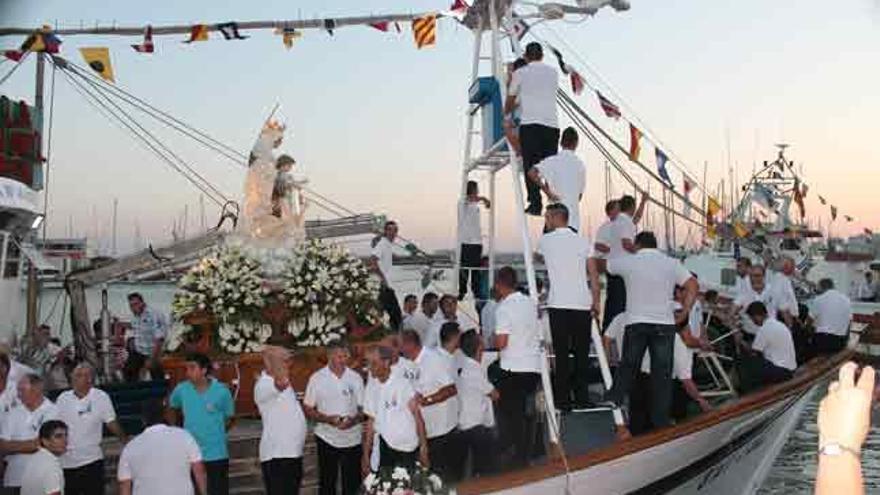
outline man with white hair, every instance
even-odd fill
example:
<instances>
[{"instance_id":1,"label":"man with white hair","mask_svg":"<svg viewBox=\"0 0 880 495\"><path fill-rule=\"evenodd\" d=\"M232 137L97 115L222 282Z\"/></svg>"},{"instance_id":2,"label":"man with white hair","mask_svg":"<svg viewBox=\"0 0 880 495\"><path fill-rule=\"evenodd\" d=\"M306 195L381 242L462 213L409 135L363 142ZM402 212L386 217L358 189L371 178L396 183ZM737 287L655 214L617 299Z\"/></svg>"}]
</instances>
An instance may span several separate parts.
<instances>
[{"instance_id":1,"label":"man with white hair","mask_svg":"<svg viewBox=\"0 0 880 495\"><path fill-rule=\"evenodd\" d=\"M68 426L68 438L67 449L61 459L65 480L65 495L98 495L104 493L105 470L101 443L105 426L125 444L126 436L116 419L116 414L109 396L103 391L93 387L94 371L88 363L80 363L73 371L72 376L73 388L62 393L57 400L59 418Z\"/></svg>"}]
</instances>

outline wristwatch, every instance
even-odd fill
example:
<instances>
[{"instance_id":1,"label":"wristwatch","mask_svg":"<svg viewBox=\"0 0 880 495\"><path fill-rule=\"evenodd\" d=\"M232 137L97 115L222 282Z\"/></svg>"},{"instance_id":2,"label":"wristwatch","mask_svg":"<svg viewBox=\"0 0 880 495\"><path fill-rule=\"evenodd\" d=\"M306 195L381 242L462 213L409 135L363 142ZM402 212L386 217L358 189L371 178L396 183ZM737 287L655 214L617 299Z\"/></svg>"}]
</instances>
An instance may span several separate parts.
<instances>
[{"instance_id":1,"label":"wristwatch","mask_svg":"<svg viewBox=\"0 0 880 495\"><path fill-rule=\"evenodd\" d=\"M836 442L830 442L820 447L819 451L819 455L835 456L839 456L844 453L848 453L852 455L858 459L860 458L860 452L856 450Z\"/></svg>"}]
</instances>

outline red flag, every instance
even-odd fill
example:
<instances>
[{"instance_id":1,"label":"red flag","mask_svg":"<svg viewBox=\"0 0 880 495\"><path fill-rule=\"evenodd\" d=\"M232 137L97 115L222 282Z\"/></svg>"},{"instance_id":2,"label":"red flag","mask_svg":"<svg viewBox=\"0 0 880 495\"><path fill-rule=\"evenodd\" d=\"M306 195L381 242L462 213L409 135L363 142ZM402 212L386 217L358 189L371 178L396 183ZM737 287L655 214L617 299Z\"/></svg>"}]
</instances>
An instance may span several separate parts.
<instances>
[{"instance_id":1,"label":"red flag","mask_svg":"<svg viewBox=\"0 0 880 495\"><path fill-rule=\"evenodd\" d=\"M389 24L391 24L387 21L383 21L381 22L374 23L368 24L372 27L378 30L383 32L387 32L389 29Z\"/></svg>"},{"instance_id":2,"label":"red flag","mask_svg":"<svg viewBox=\"0 0 880 495\"><path fill-rule=\"evenodd\" d=\"M450 11L456 14L465 15L469 7L463 0L454 0L450 8Z\"/></svg>"},{"instance_id":3,"label":"red flag","mask_svg":"<svg viewBox=\"0 0 880 495\"><path fill-rule=\"evenodd\" d=\"M621 117L621 113L619 107L606 98L598 91L596 91L597 96L599 100L601 107L606 116L611 118L618 119Z\"/></svg>"},{"instance_id":4,"label":"red flag","mask_svg":"<svg viewBox=\"0 0 880 495\"><path fill-rule=\"evenodd\" d=\"M3 54L5 58L18 62L23 58L24 52L17 50L4 50Z\"/></svg>"},{"instance_id":5,"label":"red flag","mask_svg":"<svg viewBox=\"0 0 880 495\"><path fill-rule=\"evenodd\" d=\"M640 152L640 140L642 136L642 132L638 129L632 124L630 124L630 129L631 141L630 145L629 156L630 160L634 161L638 161L639 156Z\"/></svg>"},{"instance_id":6,"label":"red flag","mask_svg":"<svg viewBox=\"0 0 880 495\"><path fill-rule=\"evenodd\" d=\"M572 69L570 76L572 90L576 95L580 95L583 91L585 86L583 79L579 73Z\"/></svg>"},{"instance_id":7,"label":"red flag","mask_svg":"<svg viewBox=\"0 0 880 495\"><path fill-rule=\"evenodd\" d=\"M134 50L140 53L154 53L154 45L152 39L152 28L149 24L145 29L144 35L144 39L143 43L139 44L135 44L131 45Z\"/></svg>"}]
</instances>

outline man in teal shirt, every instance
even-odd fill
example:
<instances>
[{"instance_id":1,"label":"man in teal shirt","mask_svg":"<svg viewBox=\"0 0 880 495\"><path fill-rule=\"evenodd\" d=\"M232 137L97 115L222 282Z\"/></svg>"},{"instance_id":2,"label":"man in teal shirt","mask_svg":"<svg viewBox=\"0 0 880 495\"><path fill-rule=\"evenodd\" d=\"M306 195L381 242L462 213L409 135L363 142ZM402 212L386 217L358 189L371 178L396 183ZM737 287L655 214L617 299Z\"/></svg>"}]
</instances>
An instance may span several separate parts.
<instances>
[{"instance_id":1,"label":"man in teal shirt","mask_svg":"<svg viewBox=\"0 0 880 495\"><path fill-rule=\"evenodd\" d=\"M178 412L182 412L184 417L183 426L196 440L200 448L206 469L209 495L229 495L229 457L227 445L227 432L233 422L234 406L232 397L228 388L210 375L212 364L209 358L203 354L194 353L187 356L185 366L186 380L177 385L170 396L169 405L172 410L174 424L179 424Z\"/></svg>"}]
</instances>

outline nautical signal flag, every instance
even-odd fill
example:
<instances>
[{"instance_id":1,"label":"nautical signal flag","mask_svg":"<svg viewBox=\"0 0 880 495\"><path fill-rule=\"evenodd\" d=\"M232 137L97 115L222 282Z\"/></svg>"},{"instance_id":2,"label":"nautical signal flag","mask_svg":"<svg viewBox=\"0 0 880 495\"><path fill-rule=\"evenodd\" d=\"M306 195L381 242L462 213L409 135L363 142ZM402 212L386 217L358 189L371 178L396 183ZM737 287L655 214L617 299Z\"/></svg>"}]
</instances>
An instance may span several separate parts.
<instances>
[{"instance_id":1,"label":"nautical signal flag","mask_svg":"<svg viewBox=\"0 0 880 495\"><path fill-rule=\"evenodd\" d=\"M145 29L144 35L144 39L143 43L139 44L135 44L131 45L134 50L140 53L154 53L154 45L152 39L152 28L149 24Z\"/></svg>"},{"instance_id":2,"label":"nautical signal flag","mask_svg":"<svg viewBox=\"0 0 880 495\"><path fill-rule=\"evenodd\" d=\"M691 204L689 196L695 185L687 176L683 176L683 189L685 198L684 211L685 216L690 215L691 208Z\"/></svg>"},{"instance_id":3,"label":"nautical signal flag","mask_svg":"<svg viewBox=\"0 0 880 495\"><path fill-rule=\"evenodd\" d=\"M668 159L667 155L659 148L655 148L655 154L657 165L658 173L661 178L668 183L670 187L674 189L674 185L673 185L668 173L666 166Z\"/></svg>"},{"instance_id":4,"label":"nautical signal flag","mask_svg":"<svg viewBox=\"0 0 880 495\"><path fill-rule=\"evenodd\" d=\"M706 212L707 218L713 218L721 211L721 206L719 202L714 198L712 196L708 196L707 201L707 208Z\"/></svg>"},{"instance_id":5,"label":"nautical signal flag","mask_svg":"<svg viewBox=\"0 0 880 495\"><path fill-rule=\"evenodd\" d=\"M6 50L3 52L3 56L8 59L18 62L23 58L25 52L18 50Z\"/></svg>"},{"instance_id":6,"label":"nautical signal flag","mask_svg":"<svg viewBox=\"0 0 880 495\"><path fill-rule=\"evenodd\" d=\"M204 24L197 24L190 27L190 38L183 43L190 43L200 41L206 41L209 39L208 32L208 26Z\"/></svg>"},{"instance_id":7,"label":"nautical signal flag","mask_svg":"<svg viewBox=\"0 0 880 495\"><path fill-rule=\"evenodd\" d=\"M302 36L300 32L292 28L276 28L275 33L282 35L282 40L285 48L289 50L293 45L294 41Z\"/></svg>"},{"instance_id":8,"label":"nautical signal flag","mask_svg":"<svg viewBox=\"0 0 880 495\"><path fill-rule=\"evenodd\" d=\"M838 210L836 206L832 205L831 204L830 209L832 221L836 220L838 212Z\"/></svg>"},{"instance_id":9,"label":"nautical signal flag","mask_svg":"<svg viewBox=\"0 0 880 495\"><path fill-rule=\"evenodd\" d=\"M619 107L606 98L598 91L596 91L597 96L601 107L606 116L610 118L619 119L622 115Z\"/></svg>"},{"instance_id":10,"label":"nautical signal flag","mask_svg":"<svg viewBox=\"0 0 880 495\"><path fill-rule=\"evenodd\" d=\"M793 194L793 199L797 206L798 206L801 218L805 217L805 209L802 190L798 179L795 179Z\"/></svg>"},{"instance_id":11,"label":"nautical signal flag","mask_svg":"<svg viewBox=\"0 0 880 495\"><path fill-rule=\"evenodd\" d=\"M463 19L469 9L469 5L463 0L454 0L450 7L449 12L452 16L458 18L459 20Z\"/></svg>"},{"instance_id":12,"label":"nautical signal flag","mask_svg":"<svg viewBox=\"0 0 880 495\"><path fill-rule=\"evenodd\" d=\"M524 20L519 17L514 23L511 30L513 35L517 40L521 40L529 30L531 26Z\"/></svg>"},{"instance_id":13,"label":"nautical signal flag","mask_svg":"<svg viewBox=\"0 0 880 495\"><path fill-rule=\"evenodd\" d=\"M872 230L868 228L864 228L864 234L870 238L872 238L874 234Z\"/></svg>"},{"instance_id":14,"label":"nautical signal flag","mask_svg":"<svg viewBox=\"0 0 880 495\"><path fill-rule=\"evenodd\" d=\"M749 232L745 225L744 225L742 221L738 220L733 225L734 234L735 234L737 238L744 238L748 236Z\"/></svg>"},{"instance_id":15,"label":"nautical signal flag","mask_svg":"<svg viewBox=\"0 0 880 495\"><path fill-rule=\"evenodd\" d=\"M854 219L853 217L848 215L844 215L845 220L848 222L852 222Z\"/></svg>"},{"instance_id":16,"label":"nautical signal flag","mask_svg":"<svg viewBox=\"0 0 880 495\"><path fill-rule=\"evenodd\" d=\"M29 51L35 52L58 53L60 49L61 40L56 36L50 32L48 32L49 27L44 25L43 30L36 31L27 37L19 49L24 52Z\"/></svg>"},{"instance_id":17,"label":"nautical signal flag","mask_svg":"<svg viewBox=\"0 0 880 495\"><path fill-rule=\"evenodd\" d=\"M387 32L390 30L391 22L389 21L381 21L383 22L372 23L368 25L382 32ZM395 29L399 34L402 31L398 22L393 22Z\"/></svg>"},{"instance_id":18,"label":"nautical signal flag","mask_svg":"<svg viewBox=\"0 0 880 495\"><path fill-rule=\"evenodd\" d=\"M226 23L217 24L217 29L219 30L226 40L230 40L234 39L239 40L247 39L249 36L244 36L239 33L238 28L238 24L235 22L228 22Z\"/></svg>"},{"instance_id":19,"label":"nautical signal flag","mask_svg":"<svg viewBox=\"0 0 880 495\"><path fill-rule=\"evenodd\" d=\"M638 161L640 152L640 141L643 133L632 124L630 124L630 135L631 139L630 142L629 157L631 161Z\"/></svg>"},{"instance_id":20,"label":"nautical signal flag","mask_svg":"<svg viewBox=\"0 0 880 495\"><path fill-rule=\"evenodd\" d=\"M111 82L115 82L110 59L109 49L106 47L84 47L79 49L83 58L89 67L100 75L104 79Z\"/></svg>"},{"instance_id":21,"label":"nautical signal flag","mask_svg":"<svg viewBox=\"0 0 880 495\"><path fill-rule=\"evenodd\" d=\"M572 90L576 95L580 95L583 92L585 85L584 81L581 75L576 71L572 69L570 76Z\"/></svg>"},{"instance_id":22,"label":"nautical signal flag","mask_svg":"<svg viewBox=\"0 0 880 495\"><path fill-rule=\"evenodd\" d=\"M820 196L817 197L822 205L826 205L826 201L825 198L820 195Z\"/></svg>"},{"instance_id":23,"label":"nautical signal flag","mask_svg":"<svg viewBox=\"0 0 880 495\"><path fill-rule=\"evenodd\" d=\"M325 19L323 22L323 28L327 31L330 36L334 36L334 30L336 27L336 21L333 19Z\"/></svg>"},{"instance_id":24,"label":"nautical signal flag","mask_svg":"<svg viewBox=\"0 0 880 495\"><path fill-rule=\"evenodd\" d=\"M412 20L412 29L416 45L418 49L435 45L436 41L436 13Z\"/></svg>"}]
</instances>

